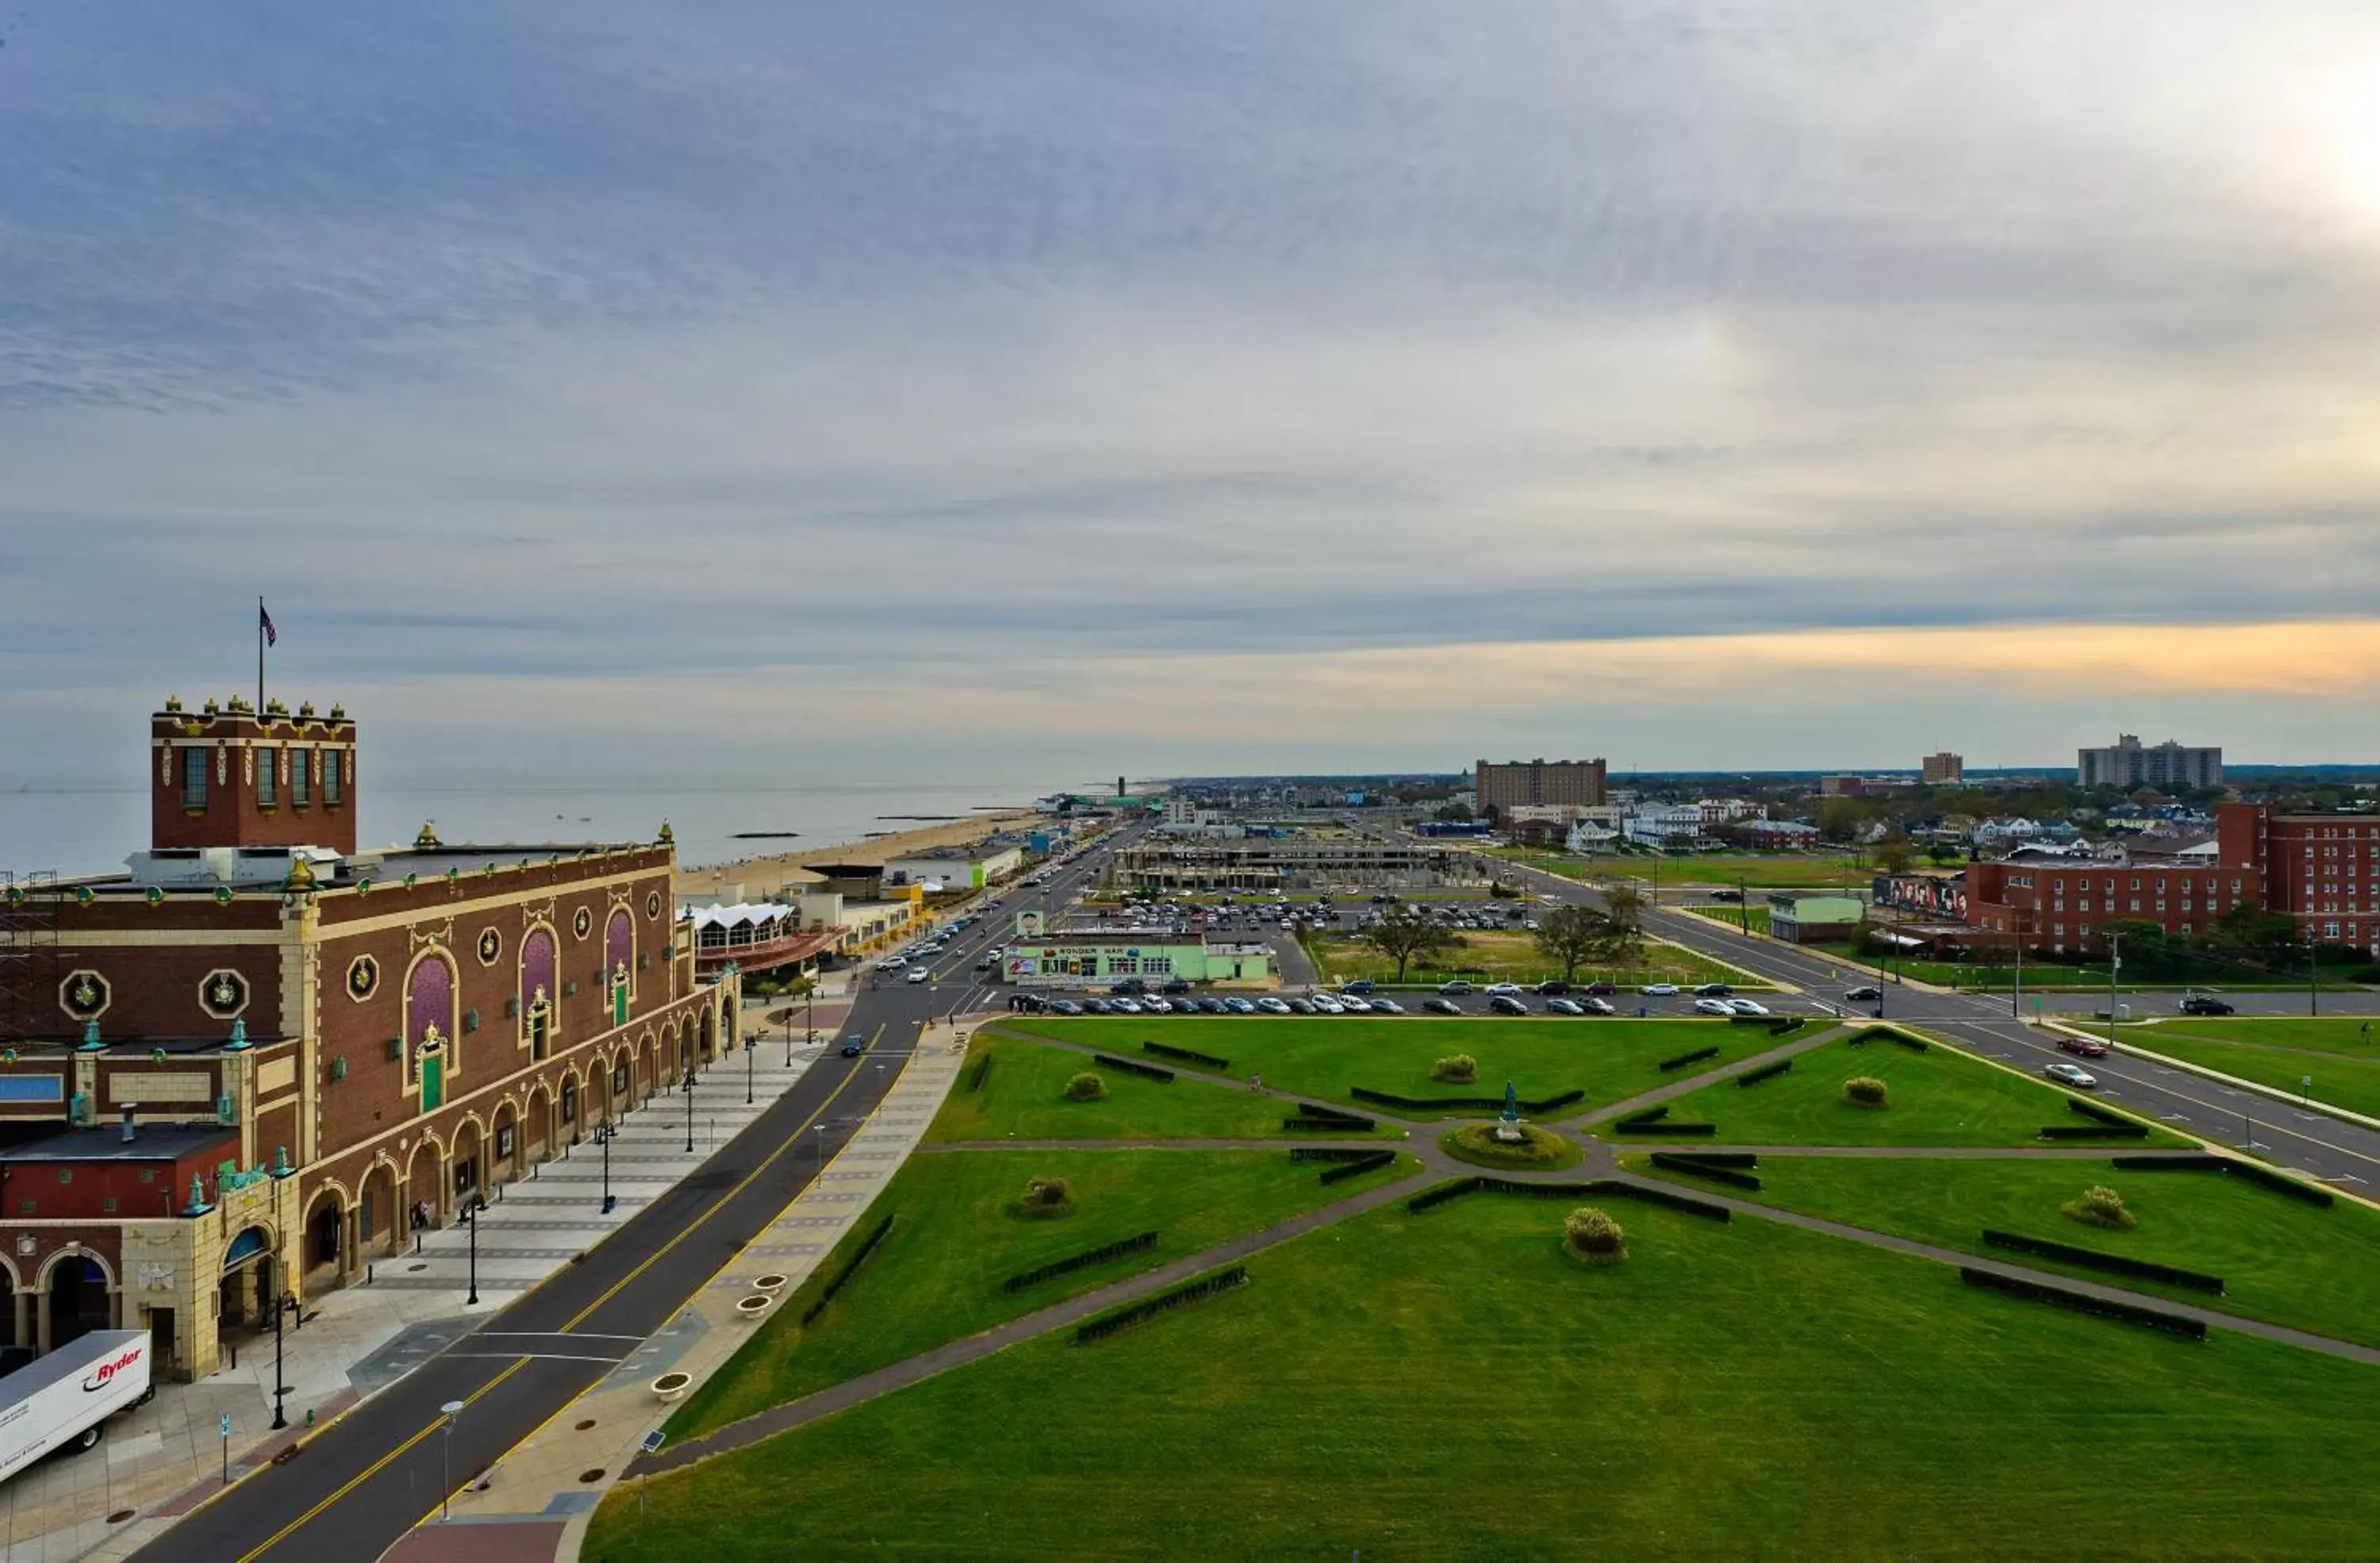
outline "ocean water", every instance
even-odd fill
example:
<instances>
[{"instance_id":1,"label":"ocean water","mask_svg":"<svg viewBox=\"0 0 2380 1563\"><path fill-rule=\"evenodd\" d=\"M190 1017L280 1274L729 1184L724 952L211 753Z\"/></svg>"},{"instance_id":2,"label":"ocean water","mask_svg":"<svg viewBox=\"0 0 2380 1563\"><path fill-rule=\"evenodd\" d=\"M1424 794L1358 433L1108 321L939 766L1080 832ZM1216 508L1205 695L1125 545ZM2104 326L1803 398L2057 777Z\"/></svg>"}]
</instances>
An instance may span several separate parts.
<instances>
[{"instance_id":1,"label":"ocean water","mask_svg":"<svg viewBox=\"0 0 2380 1563\"><path fill-rule=\"evenodd\" d=\"M664 818L671 823L683 865L698 866L850 842L995 808L1021 807L1062 783L1038 789L891 783L873 785L658 789L397 788L363 794L358 844L367 847L407 843L429 819L445 842L525 843L652 840ZM0 871L85 874L120 869L127 854L149 845L148 793L138 788L0 791ZM792 839L738 840L738 831L795 831Z\"/></svg>"}]
</instances>

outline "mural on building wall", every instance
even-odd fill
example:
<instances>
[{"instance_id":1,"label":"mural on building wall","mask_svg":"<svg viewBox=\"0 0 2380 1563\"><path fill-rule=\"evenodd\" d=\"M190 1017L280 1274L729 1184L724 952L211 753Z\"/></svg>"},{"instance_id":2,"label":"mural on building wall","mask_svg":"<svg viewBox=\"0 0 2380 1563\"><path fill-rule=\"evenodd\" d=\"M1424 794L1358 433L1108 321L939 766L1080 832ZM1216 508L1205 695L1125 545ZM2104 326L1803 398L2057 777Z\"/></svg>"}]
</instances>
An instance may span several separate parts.
<instances>
[{"instance_id":1,"label":"mural on building wall","mask_svg":"<svg viewBox=\"0 0 2380 1563\"><path fill-rule=\"evenodd\" d=\"M1970 901L1963 875L1949 878L1917 875L1876 876L1872 886L1872 898L1878 903L1935 916L1969 921Z\"/></svg>"}]
</instances>

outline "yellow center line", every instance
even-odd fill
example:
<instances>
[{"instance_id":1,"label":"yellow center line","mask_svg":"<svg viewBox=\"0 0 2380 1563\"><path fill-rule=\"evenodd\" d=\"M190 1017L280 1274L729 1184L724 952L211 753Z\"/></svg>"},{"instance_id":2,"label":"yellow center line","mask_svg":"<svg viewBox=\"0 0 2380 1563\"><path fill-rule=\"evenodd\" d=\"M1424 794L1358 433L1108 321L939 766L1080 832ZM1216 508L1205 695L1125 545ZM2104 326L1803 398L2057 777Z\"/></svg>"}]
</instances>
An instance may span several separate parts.
<instances>
[{"instance_id":1,"label":"yellow center line","mask_svg":"<svg viewBox=\"0 0 2380 1563\"><path fill-rule=\"evenodd\" d=\"M863 1074L856 1069L778 1147L675 1235L564 1325L558 1334L574 1329L696 1231L723 1206L744 1191L799 1143L802 1137ZM271 1537L239 1557L237 1563L252 1563L443 1426L444 1417L422 1428L274 1533ZM463 1399L467 1408L497 1387L525 1366L528 1359L523 1358L509 1365L490 1381ZM870 1045L886 1029L880 1023Z\"/></svg>"}]
</instances>

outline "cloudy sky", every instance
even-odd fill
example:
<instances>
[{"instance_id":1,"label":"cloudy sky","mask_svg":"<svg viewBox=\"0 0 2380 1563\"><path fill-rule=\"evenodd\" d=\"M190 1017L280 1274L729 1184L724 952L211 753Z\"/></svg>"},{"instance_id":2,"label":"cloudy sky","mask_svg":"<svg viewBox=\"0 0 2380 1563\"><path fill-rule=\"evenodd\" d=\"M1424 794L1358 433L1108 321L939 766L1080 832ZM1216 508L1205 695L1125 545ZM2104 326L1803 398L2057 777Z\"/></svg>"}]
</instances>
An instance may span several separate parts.
<instances>
[{"instance_id":1,"label":"cloudy sky","mask_svg":"<svg viewBox=\"0 0 2380 1563\"><path fill-rule=\"evenodd\" d=\"M2290 0L1287 3L1278 0L379 6L16 0L0 14L0 782L124 774L153 701L249 687L258 593L281 626L273 680L369 719L381 773L925 778L954 765L989 779L1462 765L1481 755L1607 755L1616 767L1899 765L1947 745L1983 763L2055 763L2122 730L2225 745L2237 760L2370 759L2380 645L2380 6Z\"/></svg>"}]
</instances>

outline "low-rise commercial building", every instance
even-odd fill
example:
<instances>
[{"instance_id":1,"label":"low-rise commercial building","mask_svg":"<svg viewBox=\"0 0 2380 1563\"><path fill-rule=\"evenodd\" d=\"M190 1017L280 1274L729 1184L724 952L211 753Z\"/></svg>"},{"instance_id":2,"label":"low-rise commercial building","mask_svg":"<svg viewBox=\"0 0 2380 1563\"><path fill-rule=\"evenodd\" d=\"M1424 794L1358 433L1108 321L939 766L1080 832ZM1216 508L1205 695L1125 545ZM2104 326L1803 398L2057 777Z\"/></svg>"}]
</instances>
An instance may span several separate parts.
<instances>
[{"instance_id":1,"label":"low-rise commercial building","mask_svg":"<svg viewBox=\"0 0 2380 1563\"><path fill-rule=\"evenodd\" d=\"M1246 838L1229 842L1148 840L1114 854L1113 873L1118 888L1149 891L1415 889L1485 883L1485 876L1473 855L1433 845L1387 841L1350 833Z\"/></svg>"},{"instance_id":2,"label":"low-rise commercial building","mask_svg":"<svg viewBox=\"0 0 2380 1563\"><path fill-rule=\"evenodd\" d=\"M948 890L981 889L1014 876L1022 866L1025 855L1021 847L983 848L949 847L928 849L888 859L883 866L882 882L887 888L914 885Z\"/></svg>"},{"instance_id":3,"label":"low-rise commercial building","mask_svg":"<svg viewBox=\"0 0 2380 1563\"><path fill-rule=\"evenodd\" d=\"M1856 897L1774 893L1767 898L1771 936L1793 943L1832 942L1857 936L1864 918L1864 906Z\"/></svg>"},{"instance_id":4,"label":"low-rise commercial building","mask_svg":"<svg viewBox=\"0 0 2380 1563\"><path fill-rule=\"evenodd\" d=\"M1276 976L1270 947L1259 942L1188 940L1160 936L1143 939L1109 933L1022 935L1006 948L999 967L1002 979L1018 987L1089 987L1137 976L1155 985L1175 979L1199 984L1263 985Z\"/></svg>"}]
</instances>

